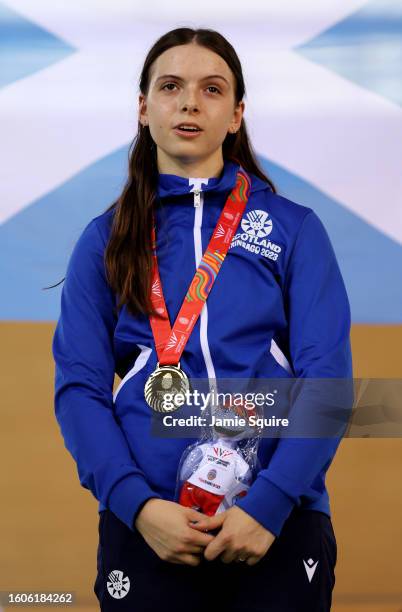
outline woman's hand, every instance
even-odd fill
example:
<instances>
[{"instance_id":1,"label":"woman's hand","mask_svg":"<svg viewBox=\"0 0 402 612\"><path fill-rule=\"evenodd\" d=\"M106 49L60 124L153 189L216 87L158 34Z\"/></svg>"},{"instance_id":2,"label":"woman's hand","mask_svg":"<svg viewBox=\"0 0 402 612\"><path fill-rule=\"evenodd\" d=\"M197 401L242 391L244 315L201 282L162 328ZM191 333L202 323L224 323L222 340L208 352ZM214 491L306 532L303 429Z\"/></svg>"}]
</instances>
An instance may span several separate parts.
<instances>
[{"instance_id":1,"label":"woman's hand","mask_svg":"<svg viewBox=\"0 0 402 612\"><path fill-rule=\"evenodd\" d=\"M221 560L225 563L236 561L240 558L245 559L248 565L254 565L264 556L274 541L276 536L266 529L250 515L237 506L233 506L226 511L213 516L202 519L199 523L192 525L192 529L206 531L222 527L211 543L204 549L204 557L208 560L212 560L222 553Z\"/></svg>"},{"instance_id":2,"label":"woman's hand","mask_svg":"<svg viewBox=\"0 0 402 612\"><path fill-rule=\"evenodd\" d=\"M208 517L202 513L174 502L155 498L151 498L144 505L138 514L135 522L135 526L148 544L162 560L180 564L198 565L205 548L213 540L214 536L191 529L192 521L198 521Z\"/></svg>"}]
</instances>

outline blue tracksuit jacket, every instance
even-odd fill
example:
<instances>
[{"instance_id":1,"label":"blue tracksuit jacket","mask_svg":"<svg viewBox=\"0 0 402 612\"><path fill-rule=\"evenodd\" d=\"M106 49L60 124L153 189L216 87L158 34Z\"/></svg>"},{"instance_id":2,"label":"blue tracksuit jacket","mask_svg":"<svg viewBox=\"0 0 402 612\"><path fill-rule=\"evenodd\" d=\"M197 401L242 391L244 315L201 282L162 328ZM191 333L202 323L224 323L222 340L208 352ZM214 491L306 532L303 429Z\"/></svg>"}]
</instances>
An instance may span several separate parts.
<instances>
[{"instance_id":1,"label":"blue tracksuit jacket","mask_svg":"<svg viewBox=\"0 0 402 612\"><path fill-rule=\"evenodd\" d=\"M350 342L350 308L344 284L329 237L320 219L313 210L273 193L264 181L250 173L252 181L249 200L220 272L181 357L181 366L190 378L353 378ZM150 435L151 411L144 399L144 384L158 361L148 316L133 317L123 307L118 317L112 312L117 300L106 281L103 256L111 225L113 210L92 218L79 237L69 260L61 297L61 311L54 334L52 348L55 361L55 413L67 448L76 462L81 485L90 490L99 502L99 511L107 507L130 528L143 503L151 497L173 500L179 460L190 439L162 438ZM174 321L228 196L235 184L238 164L226 159L219 178L191 179L169 174L159 174L156 211L158 264L171 326ZM340 442L339 438L262 438L257 454L262 466L247 495L236 503L277 536L294 505L322 511L331 516L325 475ZM114 372L122 379L113 395Z\"/></svg>"}]
</instances>

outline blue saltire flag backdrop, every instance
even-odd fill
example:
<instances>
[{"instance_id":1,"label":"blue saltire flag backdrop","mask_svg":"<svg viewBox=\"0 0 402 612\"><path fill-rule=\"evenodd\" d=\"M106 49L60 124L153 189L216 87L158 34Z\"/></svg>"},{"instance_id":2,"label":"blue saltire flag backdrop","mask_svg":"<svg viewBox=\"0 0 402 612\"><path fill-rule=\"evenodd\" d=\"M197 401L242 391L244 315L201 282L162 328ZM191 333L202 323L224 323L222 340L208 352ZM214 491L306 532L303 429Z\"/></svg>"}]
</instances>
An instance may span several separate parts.
<instances>
[{"instance_id":1,"label":"blue saltire flag backdrop","mask_svg":"<svg viewBox=\"0 0 402 612\"><path fill-rule=\"evenodd\" d=\"M84 226L111 203L123 187L127 165L127 151L137 126L138 78L147 50L162 33L179 26L204 27L220 30L237 49L246 78L245 116L253 145L262 164L282 195L313 208L324 222L336 251L350 299L353 323L402 323L402 4L396 1L335 0L322 3L310 0L269 0L264 3L254 0L228 8L206 0L199 6L185 6L180 1L141 3L125 1L84 0L67 3L60 0L9 0L0 4L0 287L0 320L52 321L58 317L61 286L44 292L42 288L62 280L71 251Z\"/></svg>"}]
</instances>

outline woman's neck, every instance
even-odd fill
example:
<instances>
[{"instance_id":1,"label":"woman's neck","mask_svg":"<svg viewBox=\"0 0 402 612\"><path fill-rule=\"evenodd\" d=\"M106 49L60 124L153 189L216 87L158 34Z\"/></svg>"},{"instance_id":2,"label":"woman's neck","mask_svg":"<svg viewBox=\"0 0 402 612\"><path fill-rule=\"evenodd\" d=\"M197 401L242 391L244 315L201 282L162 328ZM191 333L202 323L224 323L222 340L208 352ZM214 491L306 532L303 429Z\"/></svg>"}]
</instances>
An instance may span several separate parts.
<instances>
[{"instance_id":1,"label":"woman's neck","mask_svg":"<svg viewBox=\"0 0 402 612\"><path fill-rule=\"evenodd\" d=\"M187 163L167 156L162 153L157 156L157 162L158 172L162 174L171 174L185 178L219 178L224 168L224 161L222 156L199 161L199 160Z\"/></svg>"}]
</instances>

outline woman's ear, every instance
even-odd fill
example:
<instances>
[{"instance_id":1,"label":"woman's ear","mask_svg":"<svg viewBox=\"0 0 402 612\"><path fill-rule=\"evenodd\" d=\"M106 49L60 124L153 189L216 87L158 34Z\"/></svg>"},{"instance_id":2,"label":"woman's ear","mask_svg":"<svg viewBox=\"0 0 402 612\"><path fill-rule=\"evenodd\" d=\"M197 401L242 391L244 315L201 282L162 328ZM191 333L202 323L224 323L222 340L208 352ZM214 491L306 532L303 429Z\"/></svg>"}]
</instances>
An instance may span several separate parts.
<instances>
[{"instance_id":1,"label":"woman's ear","mask_svg":"<svg viewBox=\"0 0 402 612\"><path fill-rule=\"evenodd\" d=\"M148 120L147 113L145 96L141 93L139 96L139 106L138 121L144 126L148 125Z\"/></svg>"}]
</instances>

